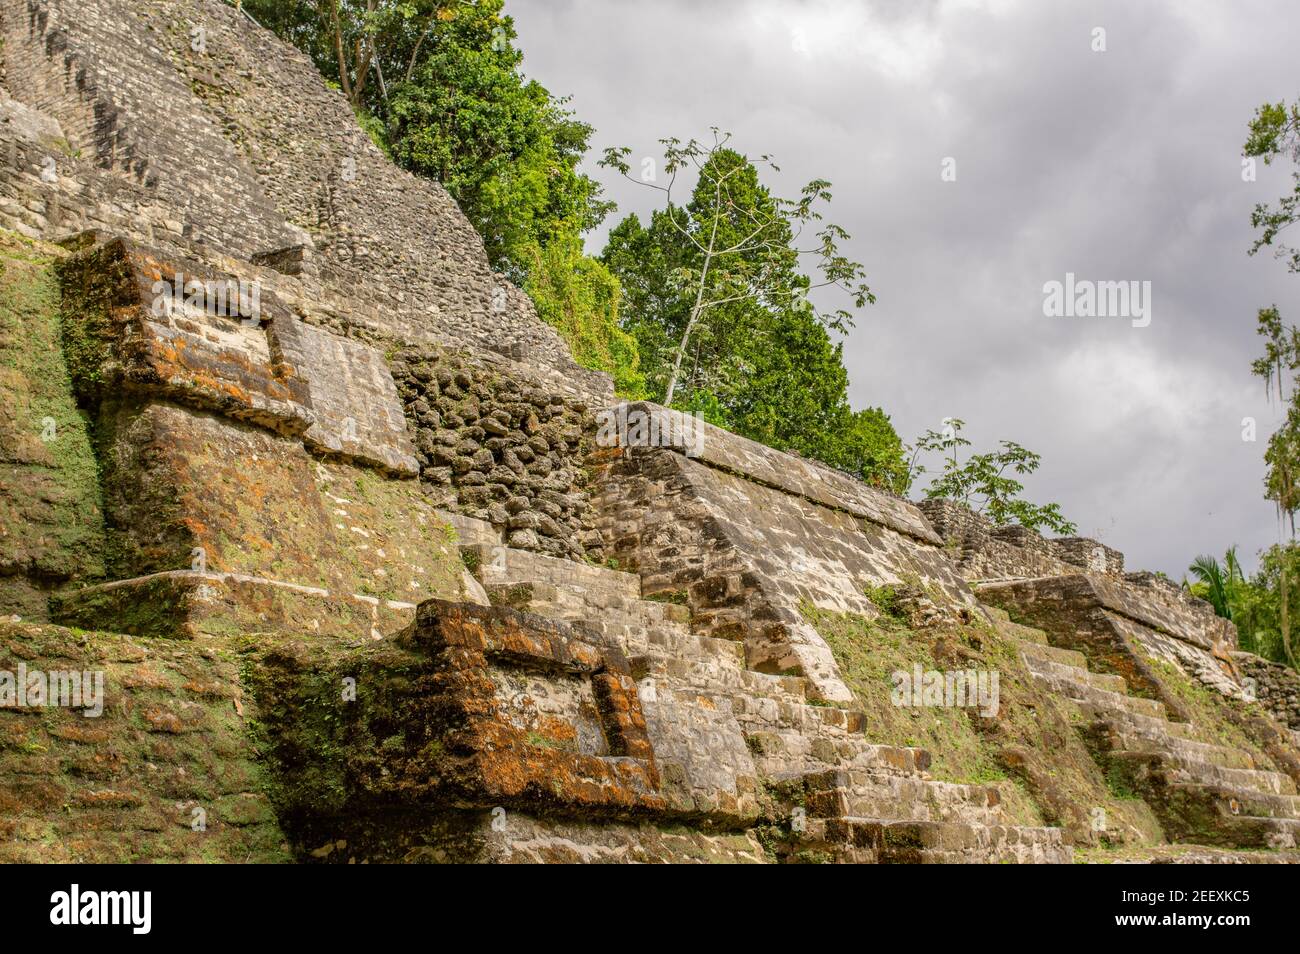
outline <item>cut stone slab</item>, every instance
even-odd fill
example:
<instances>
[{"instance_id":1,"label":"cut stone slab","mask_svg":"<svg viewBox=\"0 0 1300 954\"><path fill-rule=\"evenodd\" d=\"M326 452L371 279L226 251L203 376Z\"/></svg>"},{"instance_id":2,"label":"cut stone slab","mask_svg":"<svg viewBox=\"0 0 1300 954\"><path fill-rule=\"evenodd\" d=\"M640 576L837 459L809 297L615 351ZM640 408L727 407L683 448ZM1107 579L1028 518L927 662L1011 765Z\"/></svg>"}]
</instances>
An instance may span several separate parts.
<instances>
[{"instance_id":1,"label":"cut stone slab","mask_svg":"<svg viewBox=\"0 0 1300 954\"><path fill-rule=\"evenodd\" d=\"M263 321L293 322L283 308L254 282L179 259L167 259L124 240L116 239L86 249L59 263L65 327L64 338L75 386L82 400L94 400L121 388L146 392L199 409L215 411L290 436L299 436L315 422L305 379L290 365L274 361Z\"/></svg>"},{"instance_id":2,"label":"cut stone slab","mask_svg":"<svg viewBox=\"0 0 1300 954\"><path fill-rule=\"evenodd\" d=\"M272 323L271 342L275 358L296 368L305 376L316 420L302 438L310 449L368 463L394 475L416 477L420 469L406 425L405 414L391 374L380 352L368 345L295 320Z\"/></svg>"}]
</instances>

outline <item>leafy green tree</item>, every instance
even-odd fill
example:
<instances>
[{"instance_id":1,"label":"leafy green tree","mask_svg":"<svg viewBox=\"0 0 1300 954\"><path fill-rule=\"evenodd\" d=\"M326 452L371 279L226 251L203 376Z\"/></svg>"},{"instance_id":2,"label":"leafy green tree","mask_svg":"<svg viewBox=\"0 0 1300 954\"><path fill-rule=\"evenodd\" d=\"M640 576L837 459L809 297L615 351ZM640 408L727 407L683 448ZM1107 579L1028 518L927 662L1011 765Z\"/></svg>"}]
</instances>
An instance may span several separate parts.
<instances>
[{"instance_id":1,"label":"leafy green tree","mask_svg":"<svg viewBox=\"0 0 1300 954\"><path fill-rule=\"evenodd\" d=\"M830 184L823 179L809 182L795 201L776 197L760 181L753 161L727 146L731 136L714 129L712 143L663 139L665 184L632 176L627 160L631 148L608 147L600 165L613 169L629 181L662 192L665 207L652 218L650 242L670 250L663 258L671 271L657 282L668 294L664 311L652 317L663 333L667 353L655 359L667 363L662 401L672 406L697 335L708 344L730 352L729 341L735 338L735 319L754 318L763 310L795 308L811 312L830 329L843 332L851 323L851 314L842 308L826 313L817 312L806 297L812 288L838 287L858 309L875 298L863 280L863 267L839 253L838 243L849 236L840 226L822 223L821 206L831 200ZM675 205L674 195L679 175L688 170L696 174L697 184L686 205ZM799 272L802 257L812 257L820 280L814 283ZM818 229L804 248L797 245L805 229ZM635 238L640 224L627 226L626 232ZM767 155L759 161L773 169L778 169Z\"/></svg>"},{"instance_id":2,"label":"leafy green tree","mask_svg":"<svg viewBox=\"0 0 1300 954\"><path fill-rule=\"evenodd\" d=\"M848 398L848 375L842 361L842 345L832 343L825 327L805 310L781 310L772 318L766 334L751 336L738 350L737 372L721 387L727 427L768 445L816 459L876 486L898 492L905 491L902 443L887 416L878 408L853 411Z\"/></svg>"},{"instance_id":3,"label":"leafy green tree","mask_svg":"<svg viewBox=\"0 0 1300 954\"><path fill-rule=\"evenodd\" d=\"M635 401L645 396L645 378L640 372L636 341L619 326L620 289L617 280L600 261L583 254L581 240L574 235L552 241L545 249L533 245L524 289L535 303L540 316L559 331L569 345L575 360L583 366L611 373L618 395Z\"/></svg>"},{"instance_id":4,"label":"leafy green tree","mask_svg":"<svg viewBox=\"0 0 1300 954\"><path fill-rule=\"evenodd\" d=\"M1285 422L1270 437L1265 454L1265 498L1274 501L1279 516L1287 525L1292 547L1295 540L1295 514L1300 508L1300 395L1296 375L1300 365L1300 329L1283 321L1276 306L1259 310L1257 317L1257 332L1264 340L1264 354L1252 363L1252 374L1263 379L1267 394L1276 396L1287 408ZM1279 595L1275 602L1278 614L1278 635L1285 659L1295 666L1291 634L1291 597ZM1282 593L1289 594L1295 582L1290 561L1280 558L1275 562L1277 585Z\"/></svg>"},{"instance_id":5,"label":"leafy green tree","mask_svg":"<svg viewBox=\"0 0 1300 954\"><path fill-rule=\"evenodd\" d=\"M1014 522L1033 530L1046 528L1063 535L1076 533L1077 526L1063 518L1058 504L1037 505L1022 499L1023 485L1009 474L1023 476L1036 471L1042 462L1039 455L1012 441L1000 441L999 450L981 454L971 454L963 460L961 450L972 445L961 433L965 421L949 417L943 431L929 430L917 440L911 459L908 476L913 479L926 471L918 462L921 452L939 453L944 467L924 493L927 498L952 500L988 517L996 525L1003 526Z\"/></svg>"},{"instance_id":6,"label":"leafy green tree","mask_svg":"<svg viewBox=\"0 0 1300 954\"><path fill-rule=\"evenodd\" d=\"M1222 565L1213 555L1199 555L1187 569L1195 578L1195 582L1188 587L1194 594L1210 603L1218 616L1228 620L1233 620L1238 595L1245 583L1234 545L1227 550Z\"/></svg>"},{"instance_id":7,"label":"leafy green tree","mask_svg":"<svg viewBox=\"0 0 1300 954\"><path fill-rule=\"evenodd\" d=\"M457 0L244 0L243 6L256 20L311 56L319 71L342 90L355 110L377 112L376 106L384 101L391 83L409 80L419 58L434 42L439 25L455 19L464 5Z\"/></svg>"},{"instance_id":8,"label":"leafy green tree","mask_svg":"<svg viewBox=\"0 0 1300 954\"><path fill-rule=\"evenodd\" d=\"M1295 545L1295 515L1300 506L1300 393L1295 376L1300 366L1300 335L1295 326L1283 322L1275 306L1258 311L1257 333L1265 339L1265 353L1251 365L1254 374L1264 379L1269 395L1276 389L1278 400L1288 407L1285 422L1271 437L1264 457L1267 463L1265 496L1273 501L1289 528L1290 544L1280 553L1287 554ZM1263 158L1266 165L1283 155L1300 164L1300 102L1289 106L1281 102L1259 106L1249 125L1249 135L1243 150L1246 156ZM1287 261L1288 271L1300 273L1300 250L1283 244L1278 237L1300 218L1300 168L1292 171L1293 190L1274 205L1256 204L1251 221L1258 234L1248 254L1255 254L1267 246L1274 247L1277 256ZM1278 631L1285 658L1295 667L1296 659L1291 640L1291 593L1295 578L1291 561L1283 556L1273 562L1278 575Z\"/></svg>"},{"instance_id":9,"label":"leafy green tree","mask_svg":"<svg viewBox=\"0 0 1300 954\"><path fill-rule=\"evenodd\" d=\"M532 248L587 231L600 223L612 206L600 198L601 186L577 169L587 151L592 127L575 119L563 101L520 73L522 54L514 48L515 34L511 18L498 16L501 0L485 0L442 24L435 41L413 71L411 79L392 88L387 111L390 148L398 162L414 173L435 178L445 186L483 236L491 262L514 280L523 282Z\"/></svg>"},{"instance_id":10,"label":"leafy green tree","mask_svg":"<svg viewBox=\"0 0 1300 954\"><path fill-rule=\"evenodd\" d=\"M1300 163L1300 100L1289 106L1283 102L1261 105L1249 125L1249 136L1244 148L1245 155L1251 157L1263 157L1265 164L1271 164L1274 159L1285 156ZM1293 172L1294 191L1279 200L1276 205L1257 204L1252 214L1252 225L1260 231L1249 253L1253 255L1266 246L1273 246L1277 256L1286 260L1290 271L1300 273L1300 250L1277 241L1281 233L1295 223L1300 216L1300 169Z\"/></svg>"},{"instance_id":11,"label":"leafy green tree","mask_svg":"<svg viewBox=\"0 0 1300 954\"><path fill-rule=\"evenodd\" d=\"M1300 576L1300 546L1292 543L1272 546L1261 554L1259 569L1249 581L1241 580L1230 587L1233 620L1237 628L1241 648L1271 660L1295 666L1294 655L1288 644L1289 634L1285 634L1282 618L1293 619L1300 610L1300 592L1292 585L1282 585L1283 576L1292 582Z\"/></svg>"},{"instance_id":12,"label":"leafy green tree","mask_svg":"<svg viewBox=\"0 0 1300 954\"><path fill-rule=\"evenodd\" d=\"M712 145L665 139L664 186L632 177L627 149L608 149L603 163L633 181L662 191L665 203L644 225L637 216L628 216L611 231L602 259L619 279L624 292L623 324L636 338L650 397L663 403L700 414L713 423L777 448L815 459L898 493L906 489L902 445L887 416L878 409L852 410L841 348L829 335L850 326L849 311L818 312L807 298L812 288L838 288L853 308L872 300L858 266L840 254L836 243L847 235L835 225L820 225L823 205L830 199L829 183L811 182L798 200L781 200L762 184L756 164L727 145L729 138L715 130ZM684 205L675 204L678 180L690 170L696 174L696 185ZM800 234L815 229L818 234L800 248ZM811 265L816 281L803 272L805 262ZM759 163L775 169L768 156Z\"/></svg>"}]
</instances>

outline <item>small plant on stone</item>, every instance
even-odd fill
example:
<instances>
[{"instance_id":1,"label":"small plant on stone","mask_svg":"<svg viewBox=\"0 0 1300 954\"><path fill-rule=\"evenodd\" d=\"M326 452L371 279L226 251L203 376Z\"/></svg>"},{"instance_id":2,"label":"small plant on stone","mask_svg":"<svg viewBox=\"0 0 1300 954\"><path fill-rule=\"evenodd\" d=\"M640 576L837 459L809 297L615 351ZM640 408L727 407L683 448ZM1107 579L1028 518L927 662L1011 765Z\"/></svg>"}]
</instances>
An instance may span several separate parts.
<instances>
[{"instance_id":1,"label":"small plant on stone","mask_svg":"<svg viewBox=\"0 0 1300 954\"><path fill-rule=\"evenodd\" d=\"M904 608L901 604L897 590L894 586L886 584L879 586L867 586L864 590L864 595L887 617L898 620L904 619L906 614Z\"/></svg>"}]
</instances>

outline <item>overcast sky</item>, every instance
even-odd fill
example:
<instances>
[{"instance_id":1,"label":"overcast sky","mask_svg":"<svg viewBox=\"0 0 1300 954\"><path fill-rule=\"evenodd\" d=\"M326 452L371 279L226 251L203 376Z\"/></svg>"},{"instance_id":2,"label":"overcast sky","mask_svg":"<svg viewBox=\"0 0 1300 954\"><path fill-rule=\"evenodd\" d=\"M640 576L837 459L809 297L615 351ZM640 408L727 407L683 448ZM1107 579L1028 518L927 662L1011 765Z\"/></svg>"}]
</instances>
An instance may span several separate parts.
<instances>
[{"instance_id":1,"label":"overcast sky","mask_svg":"<svg viewBox=\"0 0 1300 954\"><path fill-rule=\"evenodd\" d=\"M844 348L855 406L881 405L906 442L950 416L963 418L978 450L1012 439L1042 454L1043 468L1028 481L1031 499L1058 501L1079 530L1125 552L1129 569L1159 569L1180 580L1192 557L1237 543L1247 565L1280 534L1271 504L1262 499L1263 451L1280 415L1248 368L1257 351L1255 312L1274 302L1295 322L1300 279L1266 253L1249 258L1251 207L1288 191L1290 168L1260 166L1257 182L1243 182L1240 153L1256 105L1300 96L1300 4L1293 2L1048 2L1044 0L840 2L777 0L508 0L525 54L524 68L595 127L594 153L608 145L632 146L634 171L662 137L703 138L714 125L733 132L740 151L773 154L782 170L766 180L786 196L815 176L834 183L831 218L853 234L846 251L865 265L878 302L861 312ZM1140 328L1124 318L1046 318L1043 285L1071 272L1081 279L1151 281L1151 324ZM657 194L593 168L622 214L650 209ZM1258 420L1258 442L1242 441L1244 417ZM940 178L946 157L955 159L956 181ZM1105 52L1093 52L1097 27L1104 28ZM592 252L603 246L603 234L588 238Z\"/></svg>"}]
</instances>

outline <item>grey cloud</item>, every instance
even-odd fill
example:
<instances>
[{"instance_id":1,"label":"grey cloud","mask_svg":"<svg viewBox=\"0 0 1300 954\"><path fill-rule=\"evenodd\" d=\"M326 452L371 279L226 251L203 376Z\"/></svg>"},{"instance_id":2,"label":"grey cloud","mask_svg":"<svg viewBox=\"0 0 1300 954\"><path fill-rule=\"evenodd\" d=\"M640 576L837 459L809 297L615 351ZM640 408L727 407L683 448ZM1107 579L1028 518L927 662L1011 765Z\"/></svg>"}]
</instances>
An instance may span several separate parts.
<instances>
[{"instance_id":1,"label":"grey cloud","mask_svg":"<svg viewBox=\"0 0 1300 954\"><path fill-rule=\"evenodd\" d=\"M879 303L863 312L844 346L855 403L883 406L906 441L948 415L963 416L980 446L1011 438L1043 454L1044 468L1028 482L1034 496L1060 501L1067 515L1127 554L1129 564L1181 576L1193 555L1237 543L1247 558L1279 537L1271 505L1261 498L1264 443L1279 415L1250 374L1256 309L1275 302L1295 319L1299 280L1266 256L1248 257L1250 208L1288 189L1287 169L1263 169L1256 184L1240 180L1240 147L1254 106L1300 94L1292 44L1300 31L1300 6L1284 3L845 3L510 0L530 73L559 94L573 94L573 109L596 128L595 145L626 144L650 156L660 136L704 136L712 124L734 131L743 150L774 153L783 169L776 186L787 193L817 175L835 182L833 217L854 235L849 252L866 263ZM1118 320L1050 319L1042 315L1042 284L1071 271L1081 278L1153 282L1154 321L1143 330ZM596 170L622 214L649 209L653 196ZM1241 418L1259 420L1259 442L1241 442ZM940 182L940 160L957 158L957 182ZM1107 29L1107 53L1090 51L1090 30Z\"/></svg>"}]
</instances>

